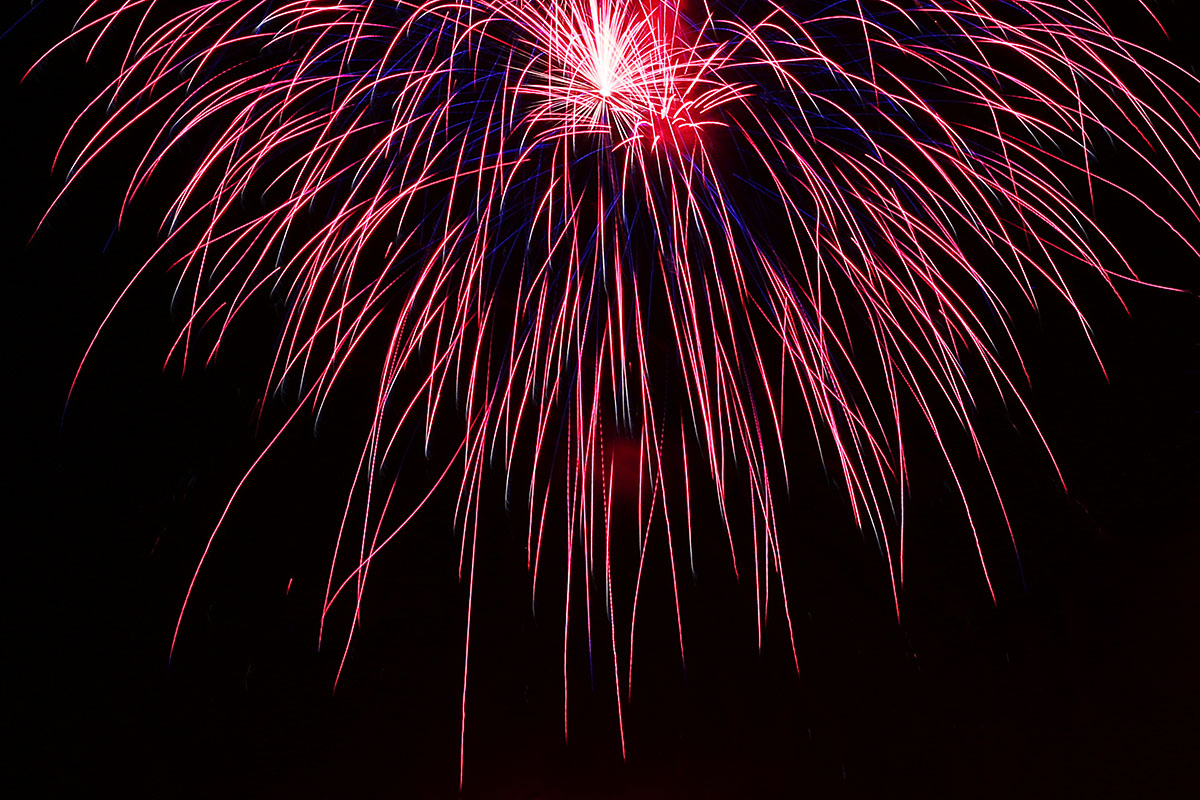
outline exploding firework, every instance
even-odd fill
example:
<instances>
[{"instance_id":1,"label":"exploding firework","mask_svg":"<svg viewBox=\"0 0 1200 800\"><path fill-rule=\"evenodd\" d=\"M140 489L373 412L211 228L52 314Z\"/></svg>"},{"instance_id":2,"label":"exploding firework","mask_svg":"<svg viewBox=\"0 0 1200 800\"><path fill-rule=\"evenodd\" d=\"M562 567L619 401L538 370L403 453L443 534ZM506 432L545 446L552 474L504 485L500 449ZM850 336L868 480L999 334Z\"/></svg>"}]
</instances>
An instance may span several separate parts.
<instances>
[{"instance_id":1,"label":"exploding firework","mask_svg":"<svg viewBox=\"0 0 1200 800\"><path fill-rule=\"evenodd\" d=\"M535 596L546 537L565 540L564 678L573 581L585 582L584 625L612 658L617 719L631 678L638 593L648 550L666 547L673 582L692 549L694 492L714 494L734 568L754 584L760 640L771 598L789 619L779 507L790 486L785 430L807 428L857 521L879 544L899 610L905 545L906 437L915 426L932 436L954 480L989 590L988 564L949 437L965 437L992 489L999 518L1005 510L973 413L980 391L1001 396L1041 437L1022 399L1020 361L1007 302L1059 296L1088 328L1071 288L1071 275L1096 274L1111 285L1142 282L1095 219L1096 196L1122 198L1183 239L1170 218L1200 218L1200 201L1187 177L1200 153L1182 71L1115 32L1088 0L865 0L732 4L646 0L192 0L169 12L156 0L96 0L71 38L126 42L119 73L67 134L68 187L119 138L140 137L142 157L130 177L125 206L173 162L191 165L163 216L162 244L146 264L173 268L185 321L167 361L211 360L251 298L270 293L288 308L265 388L299 398L281 431L322 408L350 362L375 357L380 374L330 565L322 619L338 601L358 607L373 560L437 491L454 492L467 604L466 651L484 481L503 480L510 505L528 515L527 553ZM455 443L410 508L396 508L398 440L416 430L428 444L437 428ZM1104 155L1120 151L1163 185L1175 209L1153 208L1106 166ZM614 541L629 538L639 548L632 597L615 596L612 570ZM234 497L200 556L179 621ZM685 637L675 589L680 653Z\"/></svg>"}]
</instances>

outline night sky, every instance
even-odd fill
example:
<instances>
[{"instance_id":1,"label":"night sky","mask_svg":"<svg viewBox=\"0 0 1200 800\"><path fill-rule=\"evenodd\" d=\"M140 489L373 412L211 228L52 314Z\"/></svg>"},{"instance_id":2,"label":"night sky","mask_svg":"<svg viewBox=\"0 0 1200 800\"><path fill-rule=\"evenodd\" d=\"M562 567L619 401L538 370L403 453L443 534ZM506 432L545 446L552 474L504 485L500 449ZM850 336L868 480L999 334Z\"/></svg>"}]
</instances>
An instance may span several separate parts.
<instances>
[{"instance_id":1,"label":"night sky","mask_svg":"<svg viewBox=\"0 0 1200 800\"><path fill-rule=\"evenodd\" d=\"M755 645L754 587L734 581L723 529L701 522L696 533L696 578L680 573L687 666L681 667L665 554L652 554L639 611L632 701L625 706L628 758L622 761L606 639L600 639L591 669L581 619L570 644L570 742L562 736L562 570L551 556L535 615L530 608L523 512L505 512L499 487L486 489L474 612L464 796L470 798L1190 796L1198 790L1200 635L1200 261L1125 206L1101 207L1100 220L1147 280L1189 290L1176 294L1130 286L1122 291L1129 313L1094 276L1074 282L1108 372L1106 379L1068 307L1053 300L1013 322L1031 380L1026 395L1067 479L1065 493L1030 428L987 399L978 411L1020 548L1019 564L990 506L983 532L999 603L992 604L956 494L929 443L915 441L905 582L897 623L885 563L871 537L855 529L844 497L799 438L783 544L801 673L796 674L782 616L773 611L761 652ZM378 382L369 362L349 372L320 426L297 425L238 499L201 577L171 663L167 656L179 605L205 541L239 479L292 405L268 396L260 428L255 423L283 309L266 299L250 308L213 365L161 366L183 319L170 308L172 278L154 270L135 286L94 349L64 416L68 388L79 359L111 303L153 247L165 190L140 199L119 232L113 228L138 138L117 145L28 241L65 177L51 172L53 152L75 113L100 89L120 58L114 47L83 68L81 48L65 51L19 85L20 74L69 27L77 3L48 3L0 40L6 213L0 222L9 472L5 538L5 717L15 737L17 796L280 797L456 797L466 591L456 578L459 536L451 527L454 494L441 498L376 563L344 674L333 688L350 617L334 610L327 646L318 653L316 635L332 546L367 418L356 398ZM1142 25L1133 33L1195 71L1200 41L1180 2L1160 2L1172 43ZM2 31L25 9L22 0L0 13ZM1200 242L1200 222L1184 228Z\"/></svg>"}]
</instances>

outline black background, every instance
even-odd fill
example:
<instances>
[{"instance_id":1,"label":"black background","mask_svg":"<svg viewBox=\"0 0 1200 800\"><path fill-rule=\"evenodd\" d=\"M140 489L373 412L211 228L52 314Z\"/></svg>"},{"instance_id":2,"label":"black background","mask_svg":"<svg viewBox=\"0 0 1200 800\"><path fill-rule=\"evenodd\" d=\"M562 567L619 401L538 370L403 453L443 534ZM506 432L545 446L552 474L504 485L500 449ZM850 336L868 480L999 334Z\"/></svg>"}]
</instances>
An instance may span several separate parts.
<instances>
[{"instance_id":1,"label":"black background","mask_svg":"<svg viewBox=\"0 0 1200 800\"><path fill-rule=\"evenodd\" d=\"M562 737L561 594L550 569L536 617L530 613L522 514L494 514L481 537L472 645L465 797L1039 796L1189 796L1196 791L1199 553L1197 490L1200 304L1194 295L1127 287L1128 316L1102 284L1077 284L1108 372L1107 381L1067 309L1051 302L1016 319L1032 382L1027 395L1069 483L1064 494L1028 426L1013 431L998 409L980 409L1023 557L1019 568L993 519L986 537L999 603L990 602L956 497L933 459L914 478L901 623L896 623L884 560L851 522L841 495L799 454L786 540L789 588L800 659L798 677L778 613L759 652L755 644L752 589L734 582L720 530L697 530L697 581L682 573L687 672L680 668L664 558L650 572L639 620L633 699L625 706L628 758L622 761L604 639L599 640L594 690L582 638L571 640L571 741ZM37 796L91 796L111 787L132 796L447 797L457 794L459 701L466 594L455 575L458 541L446 502L435 506L377 564L344 674L332 691L347 621L334 615L330 647L316 651L316 628L332 544L361 434L355 387L371 388L370 372L349 376L319 428L297 426L235 506L201 578L172 662L166 657L179 603L208 534L237 481L266 441L254 421L278 321L268 304L250 314L211 367L160 368L180 322L170 311L171 277L153 272L135 287L94 350L65 417L62 413L74 368L107 309L155 240L153 194L111 235L133 144L120 145L28 241L64 179L49 172L53 151L73 116L111 74L115 53L102 51L87 69L75 47L17 83L39 53L69 29L75 5L47 3L0 41L6 205L2 228L8 488L5 519L7 717L17 737L18 773ZM1127 209L1101 210L1102 220L1148 280L1200 289L1200 262ZM1198 40L1180 2L1158 3L1174 40L1138 36L1195 70ZM268 399L267 421L287 411L286 401Z\"/></svg>"}]
</instances>

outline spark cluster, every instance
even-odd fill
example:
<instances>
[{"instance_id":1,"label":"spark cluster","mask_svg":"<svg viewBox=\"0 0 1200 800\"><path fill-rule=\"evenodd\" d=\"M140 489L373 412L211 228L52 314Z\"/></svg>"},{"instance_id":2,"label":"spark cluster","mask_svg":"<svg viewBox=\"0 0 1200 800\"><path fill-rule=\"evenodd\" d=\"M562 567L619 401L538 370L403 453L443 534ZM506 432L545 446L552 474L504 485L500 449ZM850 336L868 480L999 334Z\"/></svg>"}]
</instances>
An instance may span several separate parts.
<instances>
[{"instance_id":1,"label":"spark cluster","mask_svg":"<svg viewBox=\"0 0 1200 800\"><path fill-rule=\"evenodd\" d=\"M69 187L119 138L138 137L144 156L131 172L126 207L172 162L191 165L163 216L163 239L145 267L165 262L175 271L184 322L166 360L213 359L251 297L270 292L289 310L264 387L300 397L284 428L321 409L351 360L377 358L379 376L359 461L348 473L346 511L331 561L323 615L340 599L358 604L375 556L408 526L435 491L456 491L461 575L472 593L484 482L503 475L511 507L527 512L529 565L535 594L545 537L565 540L564 685L574 581L585 581L587 639L610 651L618 716L631 679L637 599L613 596L613 540L636 540L638 587L649 551L665 549L673 583L692 548L694 491L716 496L734 569L754 582L760 638L771 597L788 617L780 500L789 489L787 430L806 427L858 524L878 541L900 609L908 477L905 433L920 428L937 443L961 499L988 587L987 558L949 437L966 437L1003 515L1003 500L973 415L979 392L996 393L1041 436L1025 405L1010 304L1064 300L1088 326L1070 285L1077 274L1141 283L1095 216L1096 195L1119 198L1182 237L1170 218L1200 218L1190 174L1199 153L1189 75L1116 33L1088 0L846 0L725 4L700 0L190 0L168 11L159 0L95 0L69 39L125 43L119 73L68 133ZM454 435L453 455L400 512L392 499L415 491L387 468L403 433ZM621 442L636 452L636 532L612 524ZM1165 187L1175 209L1151 207L1104 160L1117 151ZM681 655L685 627L675 591Z\"/></svg>"}]
</instances>

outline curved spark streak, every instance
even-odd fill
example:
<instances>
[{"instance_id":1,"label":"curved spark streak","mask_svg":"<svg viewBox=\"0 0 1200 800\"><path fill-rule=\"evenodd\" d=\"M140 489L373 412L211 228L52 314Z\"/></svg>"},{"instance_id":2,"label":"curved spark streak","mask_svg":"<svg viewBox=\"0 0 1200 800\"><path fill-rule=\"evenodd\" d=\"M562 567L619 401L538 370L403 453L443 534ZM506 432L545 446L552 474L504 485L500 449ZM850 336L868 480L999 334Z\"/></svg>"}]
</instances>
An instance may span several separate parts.
<instances>
[{"instance_id":1,"label":"curved spark streak","mask_svg":"<svg viewBox=\"0 0 1200 800\"><path fill-rule=\"evenodd\" d=\"M1191 77L1113 31L1089 0L835 0L803 14L771 1L747 5L735 16L707 0L683 6L657 0L198 0L174 15L152 0L94 1L71 38L128 37L119 74L67 133L81 138L64 193L113 141L156 123L125 195L126 207L177 151L200 155L163 217L163 240L152 261L179 247L177 299L189 312L167 359L190 360L201 327L217 326L208 361L250 296L267 291L287 298L289 313L267 381L268 392L296 381L304 407L319 415L341 372L376 326L389 329L372 416L337 538L321 617L352 586L357 610L372 559L413 520L384 526L396 482L377 486L401 430L423 429L427 450L442 408L454 403L466 429L418 509L460 464L456 522L462 532L459 569L472 603L484 467L499 464L510 500L517 481L529 477L528 551L534 597L556 476L565 488L564 724L572 576L583 573L589 649L595 589L608 627L619 721L630 690L637 598L658 517L671 566L682 659L684 635L676 579L679 490L668 479L682 469L688 556L692 551L692 481L713 486L737 573L740 538L751 550L760 643L771 595L788 611L777 499L789 490L787 421L805 415L828 469L843 484L856 523L874 534L890 570L898 615L905 539L906 431L921 420L947 462L991 590L983 543L947 436L966 435L1007 523L1003 501L972 416L977 391L993 391L1030 417L1006 360L1019 358L1004 295L1057 295L1087 324L1067 282L1068 270L1141 283L1090 212L1098 189L1126 195L1183 239L1166 214L1104 175L1097 140L1127 152L1168 189L1188 217L1200 220L1200 199L1187 175L1200 153L1194 110L1176 85ZM621 670L612 564L619 441L636 450L638 563L629 614L627 670ZM108 109L89 137L85 121ZM206 558L229 507L204 548Z\"/></svg>"}]
</instances>

